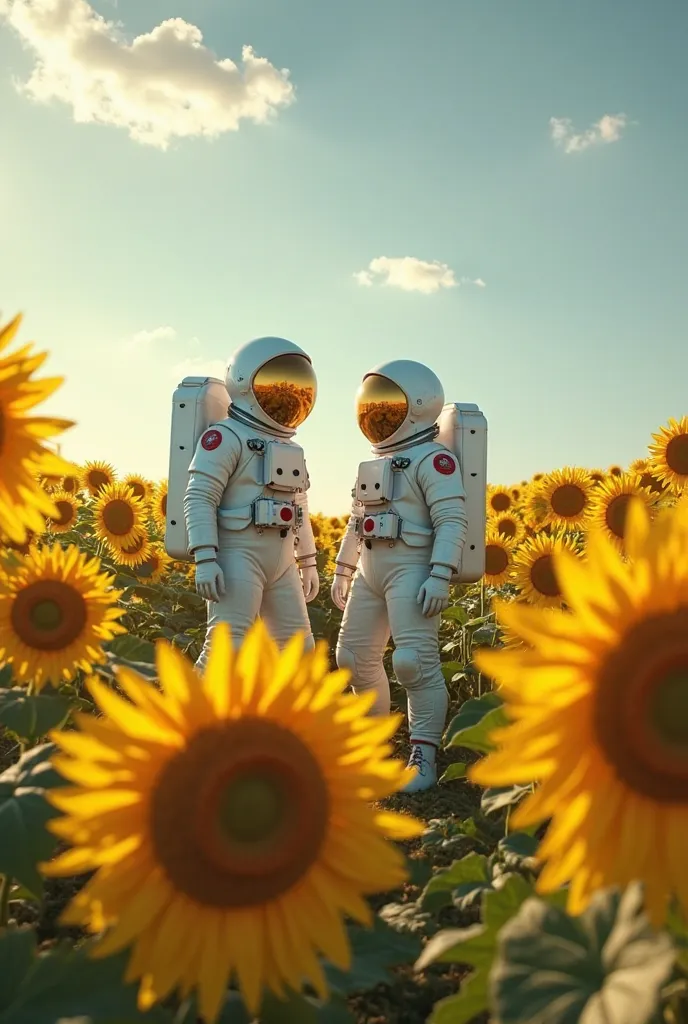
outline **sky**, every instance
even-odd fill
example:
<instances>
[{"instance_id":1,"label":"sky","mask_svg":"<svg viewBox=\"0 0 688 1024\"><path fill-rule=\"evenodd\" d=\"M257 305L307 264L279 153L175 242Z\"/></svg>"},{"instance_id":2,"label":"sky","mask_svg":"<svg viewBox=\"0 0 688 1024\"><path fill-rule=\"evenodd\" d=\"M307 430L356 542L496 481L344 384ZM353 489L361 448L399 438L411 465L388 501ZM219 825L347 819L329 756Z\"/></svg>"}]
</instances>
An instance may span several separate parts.
<instances>
[{"instance_id":1,"label":"sky","mask_svg":"<svg viewBox=\"0 0 688 1024\"><path fill-rule=\"evenodd\" d=\"M402 357L426 362L442 380L447 401L477 402L489 422L488 473L493 483L512 483L566 464L602 468L642 456L659 426L688 412L688 129L688 75L685 69L687 0L367 0L145 0L0 0L0 322L23 312L21 339L51 353L42 371L66 382L39 410L78 421L62 439L62 455L77 462L98 458L157 480L166 476L173 390L185 375L221 374L232 349L258 335L280 335L299 343L311 356L319 379L318 404L298 434L311 475L310 508L328 514L347 513L357 464L370 454L354 418L354 395L363 374L385 360Z\"/></svg>"}]
</instances>

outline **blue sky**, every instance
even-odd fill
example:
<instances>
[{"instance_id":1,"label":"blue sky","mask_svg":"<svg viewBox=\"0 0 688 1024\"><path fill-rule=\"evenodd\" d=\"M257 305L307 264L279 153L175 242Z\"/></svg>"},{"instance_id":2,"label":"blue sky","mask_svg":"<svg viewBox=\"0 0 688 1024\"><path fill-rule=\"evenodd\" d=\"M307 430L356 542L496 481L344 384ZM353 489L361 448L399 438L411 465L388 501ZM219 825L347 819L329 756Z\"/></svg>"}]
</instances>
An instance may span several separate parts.
<instances>
[{"instance_id":1,"label":"blue sky","mask_svg":"<svg viewBox=\"0 0 688 1024\"><path fill-rule=\"evenodd\" d=\"M505 484L563 464L602 466L643 456L653 430L687 412L688 94L684 43L688 26L686 0L427 0L350 0L346 5L313 0L116 0L39 0L27 21L27 0L0 0L0 309L5 320L21 309L26 317L22 336L52 353L45 369L68 380L44 408L79 421L64 438L63 454L72 459L105 458L123 472L166 475L171 395L183 375L216 370L239 343L261 334L286 335L310 351L319 377L319 398L313 415L300 432L312 477L311 508L331 514L347 510L357 462L369 453L353 417L353 396L363 373L385 359L401 356L426 361L442 378L448 400L478 402L489 420L489 478ZM366 286L353 276L384 257L445 265L437 271L406 262L406 289L395 286L398 264L382 264ZM249 63L254 92L213 62L232 59L241 70L244 44L270 64ZM253 121L261 97L275 112L264 124ZM195 45L185 22L201 31Z\"/></svg>"}]
</instances>

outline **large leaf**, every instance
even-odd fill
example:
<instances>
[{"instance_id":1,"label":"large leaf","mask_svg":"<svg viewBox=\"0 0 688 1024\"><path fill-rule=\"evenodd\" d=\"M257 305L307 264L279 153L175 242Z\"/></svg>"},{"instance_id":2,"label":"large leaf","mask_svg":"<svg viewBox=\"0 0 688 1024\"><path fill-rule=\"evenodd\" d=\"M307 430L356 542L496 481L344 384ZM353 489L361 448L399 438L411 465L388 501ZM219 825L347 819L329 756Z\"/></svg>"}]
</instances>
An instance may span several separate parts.
<instances>
[{"instance_id":1,"label":"large leaf","mask_svg":"<svg viewBox=\"0 0 688 1024\"><path fill-rule=\"evenodd\" d=\"M46 828L46 823L59 814L45 799L45 791L65 784L65 779L53 769L48 758L57 751L55 744L44 744L27 752L0 776L0 873L14 878L39 899L42 894L42 880L36 866L51 857L56 847L56 840Z\"/></svg>"},{"instance_id":2,"label":"large leaf","mask_svg":"<svg viewBox=\"0 0 688 1024\"><path fill-rule=\"evenodd\" d=\"M419 900L422 910L433 912L451 903L453 897L466 895L489 885L487 858L472 851L460 860L455 861L448 869L436 873L427 884Z\"/></svg>"},{"instance_id":3,"label":"large leaf","mask_svg":"<svg viewBox=\"0 0 688 1024\"><path fill-rule=\"evenodd\" d=\"M588 1024L647 1024L658 1003L661 988L675 965L675 952L669 934L654 932L644 912L642 888L635 883L622 894L613 889L596 894L587 910L578 918L569 917L564 910L538 899L528 899L515 917L504 926L498 940L498 951L491 975L492 1008L501 1024L575 1024L583 1020Z\"/></svg>"},{"instance_id":4,"label":"large leaf","mask_svg":"<svg viewBox=\"0 0 688 1024\"><path fill-rule=\"evenodd\" d=\"M446 745L450 747L456 746L473 750L483 753L488 753L495 748L490 736L494 730L502 728L509 724L506 714L502 706L494 707L494 708L481 718L477 724L460 730L454 733L450 741Z\"/></svg>"},{"instance_id":5,"label":"large leaf","mask_svg":"<svg viewBox=\"0 0 688 1024\"><path fill-rule=\"evenodd\" d=\"M352 959L350 969L344 972L330 964L325 965L325 975L334 992L345 995L355 992L364 992L381 983L390 983L389 968L416 959L421 947L421 940L412 933L397 931L376 915L372 930L355 925L349 926L348 933L352 951Z\"/></svg>"},{"instance_id":6,"label":"large leaf","mask_svg":"<svg viewBox=\"0 0 688 1024\"><path fill-rule=\"evenodd\" d=\"M451 605L444 610L441 614L442 619L451 621L455 621L462 625L467 623L468 619L468 616L465 610L459 605Z\"/></svg>"},{"instance_id":7,"label":"large leaf","mask_svg":"<svg viewBox=\"0 0 688 1024\"><path fill-rule=\"evenodd\" d=\"M0 930L0 1019L5 1010L12 1004L21 986L23 979L30 968L36 952L36 938L34 930L28 927L18 928L11 922L8 927Z\"/></svg>"},{"instance_id":8,"label":"large leaf","mask_svg":"<svg viewBox=\"0 0 688 1024\"><path fill-rule=\"evenodd\" d=\"M154 665L155 657L155 646L151 642L127 633L117 636L107 644L107 650L113 654L119 661L130 662L140 662Z\"/></svg>"},{"instance_id":9,"label":"large leaf","mask_svg":"<svg viewBox=\"0 0 688 1024\"><path fill-rule=\"evenodd\" d=\"M515 874L504 876L501 888L485 890L482 899L482 911L483 923L460 929L448 929L440 932L427 943L415 966L416 970L422 970L434 962L467 964L475 968L475 973L463 981L458 993L437 1003L427 1024L465 1024L487 1009L489 1001L488 990L489 974L495 954L498 935L505 922L509 920L532 893L532 886L520 876Z\"/></svg>"},{"instance_id":10,"label":"large leaf","mask_svg":"<svg viewBox=\"0 0 688 1024\"><path fill-rule=\"evenodd\" d=\"M467 764L464 762L454 762L448 766L440 778L438 782L445 782L465 778L467 771Z\"/></svg>"},{"instance_id":11,"label":"large leaf","mask_svg":"<svg viewBox=\"0 0 688 1024\"><path fill-rule=\"evenodd\" d=\"M17 970L23 973L12 982L12 998L1 1007L0 1024L55 1024L63 1019L79 1018L79 1024L171 1024L170 1013L157 1006L144 1014L136 1009L137 985L122 983L129 952L97 960L87 958L87 946L75 950L66 944L36 957L34 948L28 958L26 952L28 940L10 932L0 938L0 943L9 941L15 948L12 960ZM0 945L0 964L2 960L2 945ZM5 990L0 982L0 993Z\"/></svg>"},{"instance_id":12,"label":"large leaf","mask_svg":"<svg viewBox=\"0 0 688 1024\"><path fill-rule=\"evenodd\" d=\"M478 698L470 698L463 703L459 711L454 717L445 731L444 741L445 745L449 744L455 734L476 725L491 711L496 707L501 706L502 701L498 694L493 691L489 691Z\"/></svg>"},{"instance_id":13,"label":"large leaf","mask_svg":"<svg viewBox=\"0 0 688 1024\"><path fill-rule=\"evenodd\" d=\"M511 807L518 804L533 790L531 785L514 785L509 787L489 788L484 790L481 797L481 810L486 814L494 813L507 807Z\"/></svg>"},{"instance_id":14,"label":"large leaf","mask_svg":"<svg viewBox=\"0 0 688 1024\"><path fill-rule=\"evenodd\" d=\"M64 724L70 712L70 703L67 698L57 694L47 694L41 693L33 695L28 694L26 688L14 687L10 689L0 689L0 724L22 738L33 742L47 734L50 730Z\"/></svg>"}]
</instances>

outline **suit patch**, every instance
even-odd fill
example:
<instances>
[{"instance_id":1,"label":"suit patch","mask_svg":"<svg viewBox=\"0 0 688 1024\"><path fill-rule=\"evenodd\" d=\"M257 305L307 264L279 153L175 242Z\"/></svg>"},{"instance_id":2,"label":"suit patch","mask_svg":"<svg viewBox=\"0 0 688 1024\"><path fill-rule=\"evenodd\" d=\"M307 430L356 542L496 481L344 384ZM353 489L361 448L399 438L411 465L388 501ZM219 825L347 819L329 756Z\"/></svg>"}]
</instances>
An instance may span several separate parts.
<instances>
[{"instance_id":1,"label":"suit patch","mask_svg":"<svg viewBox=\"0 0 688 1024\"><path fill-rule=\"evenodd\" d=\"M201 439L201 445L204 450L211 451L219 447L222 441L222 434L217 430L212 429L205 432Z\"/></svg>"},{"instance_id":2,"label":"suit patch","mask_svg":"<svg viewBox=\"0 0 688 1024\"><path fill-rule=\"evenodd\" d=\"M454 473L456 469L456 462L451 456L443 453L436 455L433 460L433 466L436 471L444 475L450 475Z\"/></svg>"}]
</instances>

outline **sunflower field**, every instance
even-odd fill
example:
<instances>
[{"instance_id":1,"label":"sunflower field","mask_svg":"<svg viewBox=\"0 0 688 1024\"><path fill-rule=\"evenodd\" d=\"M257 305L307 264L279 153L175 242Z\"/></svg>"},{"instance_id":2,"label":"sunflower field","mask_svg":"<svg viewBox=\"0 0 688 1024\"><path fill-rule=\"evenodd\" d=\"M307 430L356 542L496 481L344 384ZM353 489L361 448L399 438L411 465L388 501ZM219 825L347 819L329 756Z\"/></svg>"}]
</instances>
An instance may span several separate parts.
<instances>
[{"instance_id":1,"label":"sunflower field","mask_svg":"<svg viewBox=\"0 0 688 1024\"><path fill-rule=\"evenodd\" d=\"M371 698L353 695L333 656L341 616L328 597L335 555L348 518L312 515L322 589L309 608L317 649L306 653L298 635L280 652L259 621L235 653L228 630L217 630L203 676L194 668L205 634L206 604L195 594L192 565L171 560L163 548L167 483L119 473L101 460L76 467L56 454L53 440L74 424L32 413L62 382L35 376L47 355L16 343L20 317L0 329L0 1024L421 1024L688 1024L688 416L668 420L629 467L562 467L488 490L486 572L480 583L455 589L440 624L442 667L451 698L438 787L406 796L408 744L400 727L405 703L386 654L396 713L370 717Z\"/></svg>"}]
</instances>

